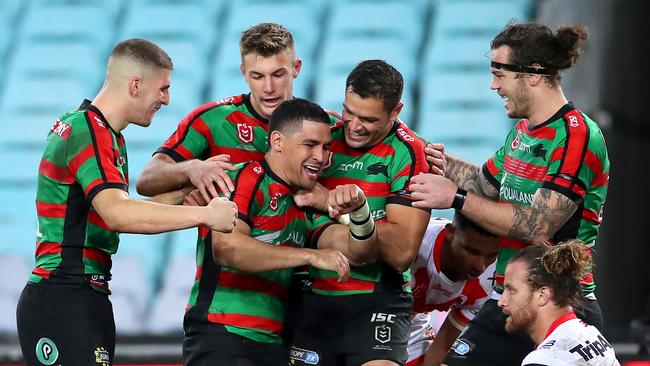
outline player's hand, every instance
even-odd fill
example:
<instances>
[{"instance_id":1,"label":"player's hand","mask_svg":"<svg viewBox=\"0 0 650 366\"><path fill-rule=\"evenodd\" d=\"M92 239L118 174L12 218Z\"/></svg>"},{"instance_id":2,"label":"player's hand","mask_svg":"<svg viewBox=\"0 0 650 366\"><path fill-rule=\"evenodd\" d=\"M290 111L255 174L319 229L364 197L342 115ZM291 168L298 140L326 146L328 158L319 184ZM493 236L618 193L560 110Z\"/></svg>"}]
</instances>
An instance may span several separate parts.
<instances>
[{"instance_id":1,"label":"player's hand","mask_svg":"<svg viewBox=\"0 0 650 366\"><path fill-rule=\"evenodd\" d=\"M205 206L210 202L205 200L201 194L198 189L194 189L186 195L183 201L183 205L188 206Z\"/></svg>"},{"instance_id":2,"label":"player's hand","mask_svg":"<svg viewBox=\"0 0 650 366\"><path fill-rule=\"evenodd\" d=\"M227 196L234 190L234 184L226 172L227 169L231 171L236 170L234 165L229 163L230 156L223 154L214 156L204 161L199 159L191 160L187 167L187 175L190 181L199 191L205 201L208 202L214 197L218 197L218 189Z\"/></svg>"},{"instance_id":3,"label":"player's hand","mask_svg":"<svg viewBox=\"0 0 650 366\"><path fill-rule=\"evenodd\" d=\"M298 207L311 207L324 212L327 212L328 208L329 190L323 186L319 182L310 190L306 190L302 189L297 191L293 196L294 201Z\"/></svg>"},{"instance_id":4,"label":"player's hand","mask_svg":"<svg viewBox=\"0 0 650 366\"><path fill-rule=\"evenodd\" d=\"M209 227L212 230L228 233L232 232L237 222L238 209L236 203L222 197L218 197L212 200L211 200L207 207L209 210L209 217L205 225Z\"/></svg>"},{"instance_id":5,"label":"player's hand","mask_svg":"<svg viewBox=\"0 0 650 366\"><path fill-rule=\"evenodd\" d=\"M444 153L444 144L440 143L428 143L424 150L426 157L430 167L430 173L431 173L443 176L445 171L447 162Z\"/></svg>"},{"instance_id":6,"label":"player's hand","mask_svg":"<svg viewBox=\"0 0 650 366\"><path fill-rule=\"evenodd\" d=\"M338 185L334 190L329 191L329 196L328 203L331 208L330 213L330 217L335 218L355 210L362 206L366 202L366 197L363 191L355 184Z\"/></svg>"},{"instance_id":7,"label":"player's hand","mask_svg":"<svg viewBox=\"0 0 650 366\"><path fill-rule=\"evenodd\" d=\"M348 259L339 250L333 249L316 249L312 251L312 256L309 262L310 265L316 268L333 271L337 273L338 277L338 282L345 282L348 280L350 273L350 268Z\"/></svg>"},{"instance_id":8,"label":"player's hand","mask_svg":"<svg viewBox=\"0 0 650 366\"><path fill-rule=\"evenodd\" d=\"M411 178L409 188L412 193L411 195L415 202L411 203L413 207L421 208L440 209L445 209L450 208L458 188L452 181L439 175L421 173Z\"/></svg>"}]
</instances>

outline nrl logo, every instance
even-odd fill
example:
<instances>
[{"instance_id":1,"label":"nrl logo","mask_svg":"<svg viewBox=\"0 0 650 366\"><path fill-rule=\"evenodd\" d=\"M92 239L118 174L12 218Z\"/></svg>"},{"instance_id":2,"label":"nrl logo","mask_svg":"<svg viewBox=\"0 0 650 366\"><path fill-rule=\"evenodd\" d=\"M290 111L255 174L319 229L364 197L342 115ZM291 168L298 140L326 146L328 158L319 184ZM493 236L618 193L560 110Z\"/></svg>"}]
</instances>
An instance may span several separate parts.
<instances>
[{"instance_id":1,"label":"nrl logo","mask_svg":"<svg viewBox=\"0 0 650 366\"><path fill-rule=\"evenodd\" d=\"M247 124L242 123L238 123L237 126L238 138L243 142L247 144L250 144L254 139L254 132L253 127Z\"/></svg>"}]
</instances>

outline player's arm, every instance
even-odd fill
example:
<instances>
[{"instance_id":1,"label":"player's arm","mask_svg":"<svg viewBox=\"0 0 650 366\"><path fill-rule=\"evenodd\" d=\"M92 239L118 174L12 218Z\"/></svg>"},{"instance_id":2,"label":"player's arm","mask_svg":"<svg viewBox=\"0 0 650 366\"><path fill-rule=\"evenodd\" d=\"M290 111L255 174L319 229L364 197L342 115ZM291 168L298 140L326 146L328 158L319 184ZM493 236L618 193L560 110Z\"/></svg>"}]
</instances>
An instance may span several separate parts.
<instances>
[{"instance_id":1,"label":"player's arm","mask_svg":"<svg viewBox=\"0 0 650 366\"><path fill-rule=\"evenodd\" d=\"M107 188L100 191L92 197L92 204L110 230L125 233L134 233L151 234L205 225L215 230L228 232L233 230L235 222L237 210L236 204L225 199L219 198L212 200L207 207L196 207L174 206L141 200L131 199L125 191L117 188Z\"/></svg>"},{"instance_id":2,"label":"player's arm","mask_svg":"<svg viewBox=\"0 0 650 366\"><path fill-rule=\"evenodd\" d=\"M425 150L426 158L430 166L430 172L448 178L462 188L468 191L487 198L496 199L499 193L498 191L481 172L481 168L476 165L445 153L443 144L427 144Z\"/></svg>"},{"instance_id":3,"label":"player's arm","mask_svg":"<svg viewBox=\"0 0 650 366\"><path fill-rule=\"evenodd\" d=\"M206 201L218 196L218 189L229 194L234 188L232 181L225 170L234 170L234 166L228 162L229 155L217 155L206 160L194 159L177 162L165 153L156 153L144 169L137 180L136 186L138 193L147 196L152 196L178 189L191 184L199 190Z\"/></svg>"},{"instance_id":4,"label":"player's arm","mask_svg":"<svg viewBox=\"0 0 650 366\"><path fill-rule=\"evenodd\" d=\"M340 185L329 193L329 204L335 214L349 212L350 221L349 225L331 225L325 228L318 238L318 248L333 248L341 251L355 265L364 265L372 263L376 260L378 252L377 243L377 234L374 221L372 217L366 197L362 190L354 184Z\"/></svg>"},{"instance_id":5,"label":"player's arm","mask_svg":"<svg viewBox=\"0 0 650 366\"><path fill-rule=\"evenodd\" d=\"M214 261L218 264L246 272L262 272L280 269L292 268L307 265L322 269L334 271L339 275L339 281L346 281L350 270L348 260L340 251L333 249L319 249L297 248L286 246L278 246L260 241L250 236L251 231L246 221L238 220L235 230L229 234L216 232L212 232L212 250Z\"/></svg>"},{"instance_id":6,"label":"player's arm","mask_svg":"<svg viewBox=\"0 0 650 366\"><path fill-rule=\"evenodd\" d=\"M425 356L423 364L425 366L437 366L441 364L452 345L461 332L462 330L457 327L451 320L449 315L448 315L437 333L433 342L425 353Z\"/></svg>"},{"instance_id":7,"label":"player's arm","mask_svg":"<svg viewBox=\"0 0 650 366\"><path fill-rule=\"evenodd\" d=\"M179 205L183 203L187 196L193 192L193 187L187 186L180 189L164 193L151 197L144 199L146 201L169 205ZM208 202L205 202L202 206L206 206Z\"/></svg>"},{"instance_id":8,"label":"player's arm","mask_svg":"<svg viewBox=\"0 0 650 366\"><path fill-rule=\"evenodd\" d=\"M487 230L498 236L505 236L526 241L535 244L542 244L548 241L557 231L574 213L578 206L572 199L548 188L539 188L534 195L531 206L498 203L484 198L474 193L468 193L461 211L466 217L479 224ZM410 188L413 192L413 197L420 202L413 203L415 207L438 208L450 208L458 190L458 186L446 178L429 174L422 174L411 179L411 184Z\"/></svg>"},{"instance_id":9,"label":"player's arm","mask_svg":"<svg viewBox=\"0 0 650 366\"><path fill-rule=\"evenodd\" d=\"M426 211L413 207L397 204L388 204L386 207L386 219L377 222L378 240L380 256L382 260L399 272L403 272L408 269L416 257L425 231L431 215Z\"/></svg>"}]
</instances>

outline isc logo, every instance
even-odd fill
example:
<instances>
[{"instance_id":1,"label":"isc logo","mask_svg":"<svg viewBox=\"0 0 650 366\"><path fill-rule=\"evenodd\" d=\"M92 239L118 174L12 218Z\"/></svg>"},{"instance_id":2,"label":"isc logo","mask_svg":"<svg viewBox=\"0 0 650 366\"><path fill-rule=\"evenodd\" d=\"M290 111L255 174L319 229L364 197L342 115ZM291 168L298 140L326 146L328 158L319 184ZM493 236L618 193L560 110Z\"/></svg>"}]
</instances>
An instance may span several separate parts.
<instances>
[{"instance_id":1,"label":"isc logo","mask_svg":"<svg viewBox=\"0 0 650 366\"><path fill-rule=\"evenodd\" d=\"M377 313L373 313L371 318L371 322L382 322L395 323L393 319L397 316L395 314Z\"/></svg>"}]
</instances>

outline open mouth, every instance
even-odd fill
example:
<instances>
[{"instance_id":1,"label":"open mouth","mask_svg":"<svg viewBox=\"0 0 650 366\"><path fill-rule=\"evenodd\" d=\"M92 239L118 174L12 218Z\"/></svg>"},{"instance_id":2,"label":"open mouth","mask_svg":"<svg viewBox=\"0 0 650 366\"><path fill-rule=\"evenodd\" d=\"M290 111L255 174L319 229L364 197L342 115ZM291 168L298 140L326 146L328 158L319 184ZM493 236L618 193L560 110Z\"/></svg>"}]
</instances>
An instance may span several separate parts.
<instances>
[{"instance_id":1,"label":"open mouth","mask_svg":"<svg viewBox=\"0 0 650 366\"><path fill-rule=\"evenodd\" d=\"M281 100L281 98L277 97L273 98L262 98L262 103L269 107L274 107L280 104Z\"/></svg>"},{"instance_id":2,"label":"open mouth","mask_svg":"<svg viewBox=\"0 0 650 366\"><path fill-rule=\"evenodd\" d=\"M311 180L317 180L320 172L320 168L319 166L311 165L304 165L303 168L307 175Z\"/></svg>"}]
</instances>

